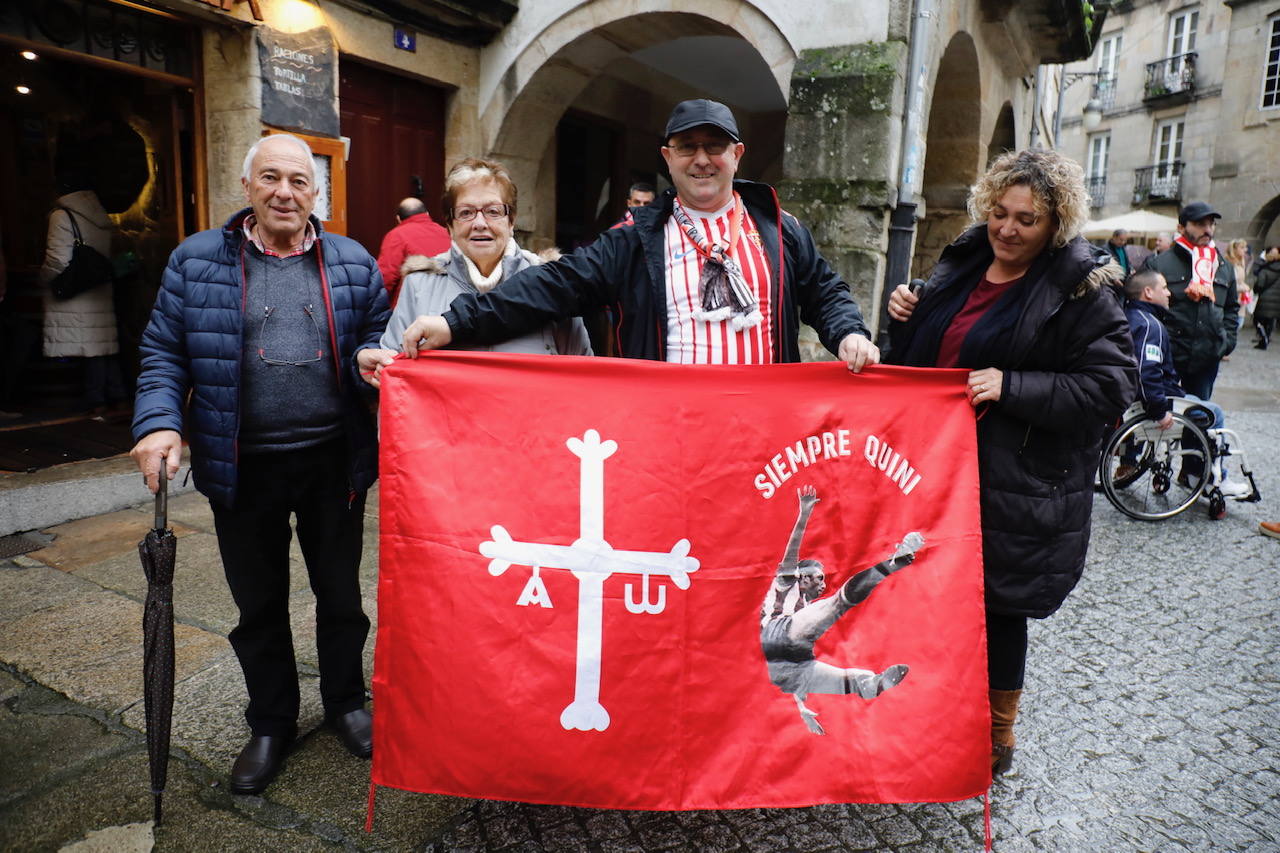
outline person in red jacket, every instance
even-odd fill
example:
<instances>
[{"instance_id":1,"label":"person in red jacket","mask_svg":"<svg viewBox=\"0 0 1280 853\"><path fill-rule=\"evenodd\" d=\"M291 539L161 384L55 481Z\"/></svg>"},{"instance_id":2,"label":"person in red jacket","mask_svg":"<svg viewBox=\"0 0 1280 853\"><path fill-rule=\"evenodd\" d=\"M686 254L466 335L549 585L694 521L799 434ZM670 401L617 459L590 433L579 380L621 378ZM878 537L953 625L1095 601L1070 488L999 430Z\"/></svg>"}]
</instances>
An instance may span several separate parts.
<instances>
[{"instance_id":1,"label":"person in red jacket","mask_svg":"<svg viewBox=\"0 0 1280 853\"><path fill-rule=\"evenodd\" d=\"M401 268L406 258L411 255L422 255L431 257L449 250L451 239L447 230L433 221L423 202L415 197L407 197L400 202L397 209L397 225L386 234L383 240L377 262L385 284L391 306L395 307L401 282Z\"/></svg>"}]
</instances>

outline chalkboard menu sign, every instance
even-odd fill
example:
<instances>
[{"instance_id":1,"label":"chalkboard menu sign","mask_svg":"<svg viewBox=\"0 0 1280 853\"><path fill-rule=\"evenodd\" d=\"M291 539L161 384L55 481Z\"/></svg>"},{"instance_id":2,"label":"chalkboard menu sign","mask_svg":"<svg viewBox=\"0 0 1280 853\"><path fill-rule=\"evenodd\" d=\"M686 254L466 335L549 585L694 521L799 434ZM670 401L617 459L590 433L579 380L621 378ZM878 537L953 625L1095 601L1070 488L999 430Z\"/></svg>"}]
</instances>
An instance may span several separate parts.
<instances>
[{"instance_id":1,"label":"chalkboard menu sign","mask_svg":"<svg viewBox=\"0 0 1280 853\"><path fill-rule=\"evenodd\" d=\"M289 34L258 26L257 31L262 81L262 122L276 127L332 137L339 136L339 119L335 104L336 67L334 41L331 33L326 27L318 27L304 32Z\"/></svg>"}]
</instances>

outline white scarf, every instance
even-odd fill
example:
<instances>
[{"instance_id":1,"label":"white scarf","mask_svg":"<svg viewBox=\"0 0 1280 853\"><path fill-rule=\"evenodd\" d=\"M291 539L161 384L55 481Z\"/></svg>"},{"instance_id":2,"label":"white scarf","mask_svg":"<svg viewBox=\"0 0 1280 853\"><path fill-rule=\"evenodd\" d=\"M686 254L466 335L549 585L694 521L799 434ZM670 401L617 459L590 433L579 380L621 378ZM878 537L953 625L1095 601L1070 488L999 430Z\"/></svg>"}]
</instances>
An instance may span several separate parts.
<instances>
[{"instance_id":1,"label":"white scarf","mask_svg":"<svg viewBox=\"0 0 1280 853\"><path fill-rule=\"evenodd\" d=\"M513 238L509 238L503 252L502 256L490 274L486 276L481 273L476 265L458 246L454 241L453 246L465 262L469 278L472 283L481 294L486 293L498 285L502 280L504 273L505 260L521 251Z\"/></svg>"}]
</instances>

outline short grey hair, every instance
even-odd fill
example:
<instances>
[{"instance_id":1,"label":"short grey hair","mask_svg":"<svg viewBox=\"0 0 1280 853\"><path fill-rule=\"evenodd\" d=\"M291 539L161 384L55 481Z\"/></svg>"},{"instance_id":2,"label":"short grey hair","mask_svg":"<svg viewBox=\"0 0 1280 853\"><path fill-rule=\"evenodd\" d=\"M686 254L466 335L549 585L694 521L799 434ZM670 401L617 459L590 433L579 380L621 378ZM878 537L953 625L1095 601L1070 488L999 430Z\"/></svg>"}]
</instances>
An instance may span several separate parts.
<instances>
[{"instance_id":1,"label":"short grey hair","mask_svg":"<svg viewBox=\"0 0 1280 853\"><path fill-rule=\"evenodd\" d=\"M315 172L312 149L306 141L296 136L289 134L280 133L264 136L252 145L245 156L242 167L242 179L246 181L250 180L253 161L261 146L269 140L281 139L288 140L300 147L305 154L306 160L312 171L312 177L315 178Z\"/></svg>"}]
</instances>

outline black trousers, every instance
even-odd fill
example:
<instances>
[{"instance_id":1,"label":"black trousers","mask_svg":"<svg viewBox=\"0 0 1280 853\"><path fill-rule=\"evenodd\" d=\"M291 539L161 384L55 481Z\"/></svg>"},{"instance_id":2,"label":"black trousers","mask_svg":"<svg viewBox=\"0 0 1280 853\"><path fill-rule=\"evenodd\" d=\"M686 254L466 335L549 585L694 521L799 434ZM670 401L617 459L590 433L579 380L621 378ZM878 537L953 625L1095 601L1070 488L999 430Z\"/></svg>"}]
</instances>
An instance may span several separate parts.
<instances>
[{"instance_id":1,"label":"black trousers","mask_svg":"<svg viewBox=\"0 0 1280 853\"><path fill-rule=\"evenodd\" d=\"M212 505L224 572L241 618L229 638L242 667L249 699L245 717L254 735L294 736L299 708L299 688L289 617L291 514L296 514L298 536L315 602L321 697L327 717L337 716L363 707L365 699L362 655L370 624L362 608L358 575L362 552L364 493L352 494L348 485L345 441L341 440L298 450L240 456L236 504L230 508Z\"/></svg>"},{"instance_id":2,"label":"black trousers","mask_svg":"<svg viewBox=\"0 0 1280 853\"><path fill-rule=\"evenodd\" d=\"M1272 317L1262 316L1255 314L1254 319L1257 337L1261 348L1265 348L1269 345L1276 323L1276 318Z\"/></svg>"},{"instance_id":3,"label":"black trousers","mask_svg":"<svg viewBox=\"0 0 1280 853\"><path fill-rule=\"evenodd\" d=\"M1185 391L1198 397L1203 400L1211 399L1212 392L1219 370L1219 361L1213 361L1209 366L1194 371L1189 367L1175 367Z\"/></svg>"},{"instance_id":4,"label":"black trousers","mask_svg":"<svg viewBox=\"0 0 1280 853\"><path fill-rule=\"evenodd\" d=\"M1021 690L1023 686L1028 645L1027 617L994 613L988 610L986 614L988 650L989 688L999 690Z\"/></svg>"}]
</instances>

